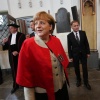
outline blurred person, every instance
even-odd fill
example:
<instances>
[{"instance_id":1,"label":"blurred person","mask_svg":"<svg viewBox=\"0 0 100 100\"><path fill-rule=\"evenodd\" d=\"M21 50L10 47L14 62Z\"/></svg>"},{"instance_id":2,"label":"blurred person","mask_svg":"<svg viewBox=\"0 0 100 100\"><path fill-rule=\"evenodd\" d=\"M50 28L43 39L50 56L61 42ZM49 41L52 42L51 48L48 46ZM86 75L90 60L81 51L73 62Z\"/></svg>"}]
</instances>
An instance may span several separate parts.
<instances>
[{"instance_id":1,"label":"blurred person","mask_svg":"<svg viewBox=\"0 0 100 100\"><path fill-rule=\"evenodd\" d=\"M50 35L52 34L55 27L55 22L53 17L49 14L43 11L39 12L38 12L34 18L35 28L35 37L30 38L25 40L22 46L19 56L18 65L18 69L17 76L16 80L18 84L24 87L24 94L25 100L65 100L69 100L69 97L67 88L68 76L67 71L67 67L69 62L64 50L60 41L57 37Z\"/></svg>"},{"instance_id":2,"label":"blurred person","mask_svg":"<svg viewBox=\"0 0 100 100\"><path fill-rule=\"evenodd\" d=\"M33 32L30 34L30 38L31 37L35 36L35 24L33 20L31 20L30 23L30 28L31 28Z\"/></svg>"},{"instance_id":3,"label":"blurred person","mask_svg":"<svg viewBox=\"0 0 100 100\"><path fill-rule=\"evenodd\" d=\"M11 68L13 80L13 90L12 88L11 93L14 93L19 87L19 86L16 82L16 76L17 70L18 58L19 54L22 44L25 39L25 35L22 33L18 32L18 27L20 27L16 24L10 24L8 25L10 33L10 34L8 38L4 38L3 41L3 45L4 43L3 47L4 51L6 49L8 49L9 53L9 60Z\"/></svg>"},{"instance_id":4,"label":"blurred person","mask_svg":"<svg viewBox=\"0 0 100 100\"><path fill-rule=\"evenodd\" d=\"M31 28L33 32L31 34L27 34L26 37L27 38L29 38L35 36L35 28L33 20L31 20L30 23L30 28Z\"/></svg>"}]
</instances>

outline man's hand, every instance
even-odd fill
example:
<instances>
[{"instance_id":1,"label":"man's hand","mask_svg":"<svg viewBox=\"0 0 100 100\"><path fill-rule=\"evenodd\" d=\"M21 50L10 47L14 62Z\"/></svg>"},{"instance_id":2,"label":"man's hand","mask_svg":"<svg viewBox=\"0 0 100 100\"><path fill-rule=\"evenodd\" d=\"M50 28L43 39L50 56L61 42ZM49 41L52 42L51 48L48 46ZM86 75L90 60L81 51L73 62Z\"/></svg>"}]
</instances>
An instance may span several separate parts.
<instances>
[{"instance_id":1,"label":"man's hand","mask_svg":"<svg viewBox=\"0 0 100 100\"><path fill-rule=\"evenodd\" d=\"M69 58L69 62L73 62L73 61L72 57L70 60Z\"/></svg>"},{"instance_id":2,"label":"man's hand","mask_svg":"<svg viewBox=\"0 0 100 100\"><path fill-rule=\"evenodd\" d=\"M2 41L3 45L4 44L8 41L8 38L4 38Z\"/></svg>"},{"instance_id":3,"label":"man's hand","mask_svg":"<svg viewBox=\"0 0 100 100\"><path fill-rule=\"evenodd\" d=\"M12 53L15 57L16 55L17 57L18 53L17 51L13 51Z\"/></svg>"},{"instance_id":4,"label":"man's hand","mask_svg":"<svg viewBox=\"0 0 100 100\"><path fill-rule=\"evenodd\" d=\"M90 54L87 54L87 58L90 57Z\"/></svg>"}]
</instances>

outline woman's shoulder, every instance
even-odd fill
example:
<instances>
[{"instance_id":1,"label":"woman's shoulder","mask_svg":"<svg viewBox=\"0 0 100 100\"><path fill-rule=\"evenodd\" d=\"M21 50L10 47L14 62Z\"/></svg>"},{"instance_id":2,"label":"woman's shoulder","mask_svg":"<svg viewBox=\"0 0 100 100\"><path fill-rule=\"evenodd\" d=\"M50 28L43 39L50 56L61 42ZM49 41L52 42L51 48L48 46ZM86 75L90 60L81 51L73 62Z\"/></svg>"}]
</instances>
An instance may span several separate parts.
<instances>
[{"instance_id":1,"label":"woman's shoulder","mask_svg":"<svg viewBox=\"0 0 100 100\"><path fill-rule=\"evenodd\" d=\"M59 38L54 35L51 35L51 38L54 40L58 40L59 42Z\"/></svg>"},{"instance_id":2,"label":"woman's shoulder","mask_svg":"<svg viewBox=\"0 0 100 100\"><path fill-rule=\"evenodd\" d=\"M32 44L30 43L34 42L34 37L29 38L25 39L24 44Z\"/></svg>"}]
</instances>

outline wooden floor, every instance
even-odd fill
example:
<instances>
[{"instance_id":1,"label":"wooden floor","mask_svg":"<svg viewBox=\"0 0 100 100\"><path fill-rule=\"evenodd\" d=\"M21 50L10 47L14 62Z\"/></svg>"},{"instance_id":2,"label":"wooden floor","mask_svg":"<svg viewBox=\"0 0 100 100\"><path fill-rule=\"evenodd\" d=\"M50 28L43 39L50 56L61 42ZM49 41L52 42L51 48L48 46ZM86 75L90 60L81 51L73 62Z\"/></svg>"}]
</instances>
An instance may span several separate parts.
<instances>
[{"instance_id":1,"label":"wooden floor","mask_svg":"<svg viewBox=\"0 0 100 100\"><path fill-rule=\"evenodd\" d=\"M87 90L82 83L82 86L78 87L76 87L75 83L76 85L75 75L73 67L70 67L72 68L68 69L69 74L70 88L68 86L70 100L100 100L100 71L95 69L89 69L89 82L92 88L92 90ZM10 93L10 92L12 88L12 78L10 72L7 71L3 73L4 82L1 86L0 84L0 100L24 100L23 89L22 87L13 94Z\"/></svg>"}]
</instances>

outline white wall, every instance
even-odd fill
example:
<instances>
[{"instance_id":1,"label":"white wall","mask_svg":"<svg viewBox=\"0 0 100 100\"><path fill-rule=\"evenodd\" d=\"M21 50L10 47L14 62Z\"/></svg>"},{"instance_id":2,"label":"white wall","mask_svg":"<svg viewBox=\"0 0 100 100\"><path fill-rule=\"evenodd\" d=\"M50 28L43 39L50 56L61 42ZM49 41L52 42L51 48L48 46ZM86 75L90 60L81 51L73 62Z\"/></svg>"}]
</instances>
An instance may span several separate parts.
<instances>
[{"instance_id":1,"label":"white wall","mask_svg":"<svg viewBox=\"0 0 100 100\"><path fill-rule=\"evenodd\" d=\"M28 16L33 16L36 12L40 11L44 11L43 10L47 12L49 11L47 10L51 10L50 0L42 0L43 4L42 8L40 5L40 0L31 0L32 2L32 7L29 7L29 0L20 0L21 4L21 8L18 7L18 0L9 0L10 9L9 13L11 13L9 14L16 18Z\"/></svg>"},{"instance_id":2,"label":"white wall","mask_svg":"<svg viewBox=\"0 0 100 100\"><path fill-rule=\"evenodd\" d=\"M68 32L66 33L60 33L55 35L60 39L60 40L66 53L68 53L68 51L67 47L68 49L67 44L67 35L70 33Z\"/></svg>"},{"instance_id":3,"label":"white wall","mask_svg":"<svg viewBox=\"0 0 100 100\"><path fill-rule=\"evenodd\" d=\"M0 0L0 12L4 11L2 12L7 11L8 11L8 7L7 0Z\"/></svg>"},{"instance_id":4,"label":"white wall","mask_svg":"<svg viewBox=\"0 0 100 100\"><path fill-rule=\"evenodd\" d=\"M50 10L50 14L52 14L55 18L55 13L57 13L57 10L62 7L66 8L70 13L71 11L71 0L62 0L63 2L63 4L60 4L60 0L32 0L30 1L32 1L32 8L29 7L29 2L30 0L26 0L20 0L21 3L21 8L18 7L18 2L19 0L7 0L9 1L8 4L10 8L9 9L9 14L16 18L28 16L31 16L35 14L36 12L44 10L44 11L48 12L48 10ZM40 1L44 2L43 3L43 5L44 6L40 7Z\"/></svg>"}]
</instances>

